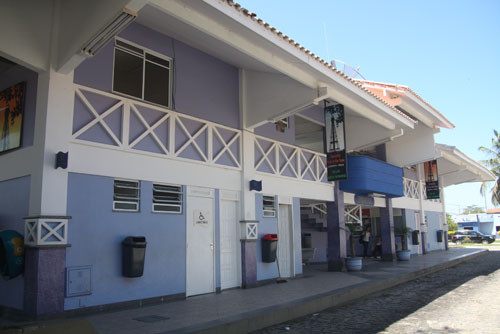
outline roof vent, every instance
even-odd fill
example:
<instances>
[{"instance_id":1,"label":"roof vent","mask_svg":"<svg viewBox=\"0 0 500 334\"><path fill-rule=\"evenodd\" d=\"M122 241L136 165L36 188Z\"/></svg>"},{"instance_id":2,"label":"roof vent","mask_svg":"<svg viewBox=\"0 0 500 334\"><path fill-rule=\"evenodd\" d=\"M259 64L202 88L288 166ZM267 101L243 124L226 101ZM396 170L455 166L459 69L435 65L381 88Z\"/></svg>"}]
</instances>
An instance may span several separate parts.
<instances>
[{"instance_id":1,"label":"roof vent","mask_svg":"<svg viewBox=\"0 0 500 334\"><path fill-rule=\"evenodd\" d=\"M115 18L102 29L93 37L88 41L82 49L82 53L87 57L91 57L95 56L100 49L109 41L113 38L120 32L137 18L137 12L131 10L125 7Z\"/></svg>"}]
</instances>

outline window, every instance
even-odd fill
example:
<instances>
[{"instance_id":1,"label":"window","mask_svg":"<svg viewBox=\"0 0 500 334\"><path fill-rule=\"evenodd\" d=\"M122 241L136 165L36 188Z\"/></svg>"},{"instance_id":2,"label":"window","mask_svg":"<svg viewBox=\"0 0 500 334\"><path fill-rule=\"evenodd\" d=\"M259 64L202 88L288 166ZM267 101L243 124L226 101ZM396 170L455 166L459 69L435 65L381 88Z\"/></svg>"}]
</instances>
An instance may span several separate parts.
<instances>
[{"instance_id":1,"label":"window","mask_svg":"<svg viewBox=\"0 0 500 334\"><path fill-rule=\"evenodd\" d=\"M153 212L164 213L182 213L182 203L183 199L182 188L183 187L175 185L157 184L153 183L153 206L152 208Z\"/></svg>"},{"instance_id":2,"label":"window","mask_svg":"<svg viewBox=\"0 0 500 334\"><path fill-rule=\"evenodd\" d=\"M143 100L167 107L171 106L171 88L172 60L169 58L131 44L131 43L117 39L115 40L114 59L113 91Z\"/></svg>"},{"instance_id":3,"label":"window","mask_svg":"<svg viewBox=\"0 0 500 334\"><path fill-rule=\"evenodd\" d=\"M275 197L273 196L263 196L263 216L266 217L274 217L276 216Z\"/></svg>"},{"instance_id":4,"label":"window","mask_svg":"<svg viewBox=\"0 0 500 334\"><path fill-rule=\"evenodd\" d=\"M140 185L139 181L121 180L115 179L114 182L113 210L119 211L139 212L140 194Z\"/></svg>"}]
</instances>

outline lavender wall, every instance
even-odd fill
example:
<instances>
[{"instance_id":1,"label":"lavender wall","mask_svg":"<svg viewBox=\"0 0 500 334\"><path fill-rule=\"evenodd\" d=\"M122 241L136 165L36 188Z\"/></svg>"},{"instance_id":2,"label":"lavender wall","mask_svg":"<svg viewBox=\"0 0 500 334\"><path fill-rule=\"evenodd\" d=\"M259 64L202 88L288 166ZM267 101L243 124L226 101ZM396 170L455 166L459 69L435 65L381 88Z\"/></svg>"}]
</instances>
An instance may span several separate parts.
<instances>
[{"instance_id":1,"label":"lavender wall","mask_svg":"<svg viewBox=\"0 0 500 334\"><path fill-rule=\"evenodd\" d=\"M239 106L238 69L181 42L173 39L139 24L134 23L118 35L122 38L174 59L174 86L173 93L174 110L183 113L235 128L239 128ZM74 82L79 84L108 92L112 90L113 46L114 40L102 49L98 55L83 62L75 71Z\"/></svg>"},{"instance_id":2,"label":"lavender wall","mask_svg":"<svg viewBox=\"0 0 500 334\"><path fill-rule=\"evenodd\" d=\"M0 73L0 91L1 91L15 84L26 81L26 88L25 105L24 110L22 132L21 147L33 146L34 133L35 115L38 78L38 74L35 72L19 65L17 65L4 72Z\"/></svg>"},{"instance_id":3,"label":"lavender wall","mask_svg":"<svg viewBox=\"0 0 500 334\"><path fill-rule=\"evenodd\" d=\"M426 244L425 246L427 251L431 251L438 250L442 249L444 242L444 238L442 242L437 242L437 231L441 229L440 222L443 213L437 212L426 211L425 214L427 218L427 227ZM447 236L443 236L443 238L445 237Z\"/></svg>"},{"instance_id":4,"label":"lavender wall","mask_svg":"<svg viewBox=\"0 0 500 334\"><path fill-rule=\"evenodd\" d=\"M141 181L141 198L140 213L112 212L113 188L113 178L70 173L68 188L68 215L73 216L69 228L69 243L73 246L67 249L67 267L92 265L92 295L66 298L65 303L65 310L105 304L181 293L185 293L186 271L186 215L185 199L183 207L183 214L170 214L152 213L152 183ZM146 236L147 242L144 275L138 278L122 278L121 267L121 241L128 236Z\"/></svg>"},{"instance_id":5,"label":"lavender wall","mask_svg":"<svg viewBox=\"0 0 500 334\"><path fill-rule=\"evenodd\" d=\"M323 107L318 105L319 106L312 106L304 110L299 113L300 114L319 122L324 124L325 119L324 116L324 111Z\"/></svg>"},{"instance_id":6,"label":"lavender wall","mask_svg":"<svg viewBox=\"0 0 500 334\"><path fill-rule=\"evenodd\" d=\"M6 181L0 182L0 230L12 229L24 235L24 228L23 217L28 216L29 212L30 176L27 176ZM7 281L0 279L0 305L18 309L23 309L24 280L23 276L19 276L11 280Z\"/></svg>"},{"instance_id":7,"label":"lavender wall","mask_svg":"<svg viewBox=\"0 0 500 334\"><path fill-rule=\"evenodd\" d=\"M273 123L267 123L259 127L255 128L254 133L257 135L293 145L295 144L295 119L292 115L289 119L289 123L288 126L283 133L276 130L276 125Z\"/></svg>"}]
</instances>

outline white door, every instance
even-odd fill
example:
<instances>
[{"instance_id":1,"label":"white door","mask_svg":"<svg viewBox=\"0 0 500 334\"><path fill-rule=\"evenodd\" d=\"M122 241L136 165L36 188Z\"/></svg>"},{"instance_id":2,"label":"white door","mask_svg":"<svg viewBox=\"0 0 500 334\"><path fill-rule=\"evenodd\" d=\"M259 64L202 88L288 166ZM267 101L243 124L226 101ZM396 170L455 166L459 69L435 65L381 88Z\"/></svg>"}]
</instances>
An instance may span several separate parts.
<instances>
[{"instance_id":1,"label":"white door","mask_svg":"<svg viewBox=\"0 0 500 334\"><path fill-rule=\"evenodd\" d=\"M220 196L220 248L221 264L220 268L221 272L221 289L225 289L240 286L240 264L241 260L240 256L239 219L239 209L238 192L221 191Z\"/></svg>"},{"instance_id":2,"label":"white door","mask_svg":"<svg viewBox=\"0 0 500 334\"><path fill-rule=\"evenodd\" d=\"M214 190L205 188L188 187L187 206L187 248L186 271L186 295L189 296L213 292L215 291L214 264Z\"/></svg>"},{"instance_id":3,"label":"white door","mask_svg":"<svg viewBox=\"0 0 500 334\"><path fill-rule=\"evenodd\" d=\"M279 204L278 229L278 262L280 274L280 277L292 277L292 237L291 229L292 225L290 211L292 206L288 205Z\"/></svg>"}]
</instances>

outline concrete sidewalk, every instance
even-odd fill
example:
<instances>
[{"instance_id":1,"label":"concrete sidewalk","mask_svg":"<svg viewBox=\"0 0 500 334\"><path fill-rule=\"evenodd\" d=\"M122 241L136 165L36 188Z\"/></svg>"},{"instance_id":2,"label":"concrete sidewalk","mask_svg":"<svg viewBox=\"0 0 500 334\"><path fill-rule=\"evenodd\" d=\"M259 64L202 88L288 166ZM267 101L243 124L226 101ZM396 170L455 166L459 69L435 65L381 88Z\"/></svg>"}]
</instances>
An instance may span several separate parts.
<instances>
[{"instance_id":1,"label":"concrete sidewalk","mask_svg":"<svg viewBox=\"0 0 500 334\"><path fill-rule=\"evenodd\" d=\"M413 256L409 262L382 262L369 259L364 261L362 272L326 272L326 265L313 265L305 267L303 277L290 280L282 284L272 284L252 289L236 289L225 291L219 294L213 294L191 297L185 300L133 309L78 317L78 320L86 320L100 333L126 334L133 333L186 333L202 331L209 333L243 333L252 331L348 302L366 295L386 289L426 274L447 268L485 253L487 249L462 249L434 252L421 256ZM43 321L46 326L66 320Z\"/></svg>"}]
</instances>

